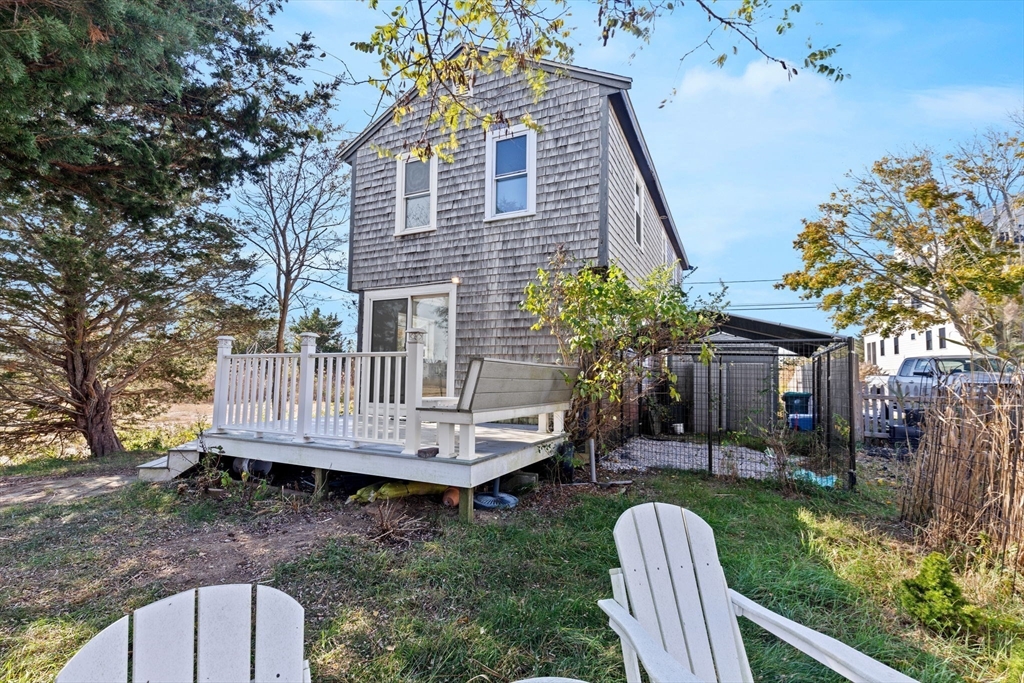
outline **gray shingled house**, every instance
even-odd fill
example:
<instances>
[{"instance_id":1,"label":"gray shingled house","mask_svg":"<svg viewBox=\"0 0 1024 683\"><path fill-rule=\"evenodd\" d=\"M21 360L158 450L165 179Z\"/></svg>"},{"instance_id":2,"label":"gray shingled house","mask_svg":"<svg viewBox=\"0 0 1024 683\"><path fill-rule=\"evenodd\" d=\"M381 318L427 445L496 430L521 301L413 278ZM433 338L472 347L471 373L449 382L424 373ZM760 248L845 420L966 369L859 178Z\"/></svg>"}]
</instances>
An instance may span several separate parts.
<instances>
[{"instance_id":1,"label":"gray shingled house","mask_svg":"<svg viewBox=\"0 0 1024 683\"><path fill-rule=\"evenodd\" d=\"M662 263L690 266L628 95L632 79L589 69L544 62L539 67L549 72L548 89L537 102L524 79L499 73L478 76L472 94L492 110L501 110L511 122L529 112L543 129L538 132L519 126L459 131L454 163L423 162L402 153L424 134L425 106L396 125L389 109L341 151L352 170L349 290L359 295L359 351L402 351L406 327L427 329L423 396L456 396L471 356L554 363L557 348L548 333L531 331L532 317L518 309L525 287L561 244L574 259L600 265L615 261L636 278ZM380 156L379 148L391 150L396 157Z\"/></svg>"}]
</instances>

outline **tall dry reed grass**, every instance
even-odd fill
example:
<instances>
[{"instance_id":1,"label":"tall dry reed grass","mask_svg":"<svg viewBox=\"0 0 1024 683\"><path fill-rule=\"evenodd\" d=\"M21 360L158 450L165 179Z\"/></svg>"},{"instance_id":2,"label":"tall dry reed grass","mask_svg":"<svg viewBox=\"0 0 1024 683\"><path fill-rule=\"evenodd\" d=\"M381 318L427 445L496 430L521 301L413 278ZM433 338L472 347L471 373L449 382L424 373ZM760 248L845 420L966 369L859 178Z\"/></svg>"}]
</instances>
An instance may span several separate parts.
<instances>
[{"instance_id":1,"label":"tall dry reed grass","mask_svg":"<svg viewBox=\"0 0 1024 683\"><path fill-rule=\"evenodd\" d=\"M1019 374L1003 384L983 386L963 384L955 390L943 389L926 407L921 443L914 456L902 501L902 518L923 526L925 543L935 548L957 549L973 556L997 561L1014 572L1024 571L1024 436L1024 378Z\"/></svg>"}]
</instances>

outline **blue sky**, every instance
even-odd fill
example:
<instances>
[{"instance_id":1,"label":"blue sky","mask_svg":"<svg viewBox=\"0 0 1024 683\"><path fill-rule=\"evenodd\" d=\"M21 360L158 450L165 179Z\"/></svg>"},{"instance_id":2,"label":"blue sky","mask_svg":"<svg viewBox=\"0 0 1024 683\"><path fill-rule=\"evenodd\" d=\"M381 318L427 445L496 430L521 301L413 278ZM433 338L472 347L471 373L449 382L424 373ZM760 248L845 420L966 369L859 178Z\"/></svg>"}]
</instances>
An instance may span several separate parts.
<instances>
[{"instance_id":1,"label":"blue sky","mask_svg":"<svg viewBox=\"0 0 1024 683\"><path fill-rule=\"evenodd\" d=\"M1004 126L1010 112L1024 108L1024 0L905 2L807 1L791 33L780 39L768 24L759 31L769 51L801 64L809 34L817 44L841 44L836 60L852 77L839 84L803 71L788 82L780 66L767 64L742 48L721 70L709 63L718 52L697 51L680 64L679 57L702 41L708 26L690 3L659 21L648 46L619 35L603 48L597 38L594 4L573 3L570 24L576 25L576 64L629 76L634 80L630 94L691 262L698 267L689 281L772 280L800 265L792 244L803 218L810 218L850 169L858 172L882 156L925 145L939 151L986 128ZM358 0L293 0L273 23L280 38L308 29L330 55L343 59L356 77L380 74L373 58L355 52L350 43L367 37L382 15ZM370 122L379 94L370 86L355 86L342 92L337 117L354 134ZM796 293L773 290L771 282L731 283L728 298L734 304L776 304L799 301ZM833 329L825 313L817 310L757 310L744 315L823 330ZM336 72L341 65L329 58L320 65L326 73ZM720 52L732 45L719 36L713 43ZM715 287L694 284L695 294ZM382 10L397 3L381 0ZM658 105L677 92L663 108Z\"/></svg>"}]
</instances>

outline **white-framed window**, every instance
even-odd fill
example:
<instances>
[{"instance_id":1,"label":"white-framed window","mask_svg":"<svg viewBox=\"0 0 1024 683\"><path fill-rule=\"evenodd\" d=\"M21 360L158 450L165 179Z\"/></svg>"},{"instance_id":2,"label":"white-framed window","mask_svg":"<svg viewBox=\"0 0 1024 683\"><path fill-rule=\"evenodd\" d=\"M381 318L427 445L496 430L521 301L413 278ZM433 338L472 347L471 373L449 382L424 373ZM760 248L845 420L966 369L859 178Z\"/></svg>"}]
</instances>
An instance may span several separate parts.
<instances>
[{"instance_id":1,"label":"white-framed window","mask_svg":"<svg viewBox=\"0 0 1024 683\"><path fill-rule=\"evenodd\" d=\"M363 350L371 352L392 352L405 350L405 334L408 329L422 329L426 331L423 384L423 397L455 396L456 286L453 282L412 287L364 291L363 309Z\"/></svg>"},{"instance_id":2,"label":"white-framed window","mask_svg":"<svg viewBox=\"0 0 1024 683\"><path fill-rule=\"evenodd\" d=\"M485 221L533 215L536 211L536 133L522 124L498 130L488 130L486 137L485 174Z\"/></svg>"},{"instance_id":3,"label":"white-framed window","mask_svg":"<svg viewBox=\"0 0 1024 683\"><path fill-rule=\"evenodd\" d=\"M645 201L645 192L642 180L639 173L635 173L634 180L634 233L635 241L638 247L643 248L643 217Z\"/></svg>"},{"instance_id":4,"label":"white-framed window","mask_svg":"<svg viewBox=\"0 0 1024 683\"><path fill-rule=\"evenodd\" d=\"M437 156L433 156L425 162L412 155L404 154L396 157L396 216L395 235L415 234L436 229L437 187Z\"/></svg>"}]
</instances>

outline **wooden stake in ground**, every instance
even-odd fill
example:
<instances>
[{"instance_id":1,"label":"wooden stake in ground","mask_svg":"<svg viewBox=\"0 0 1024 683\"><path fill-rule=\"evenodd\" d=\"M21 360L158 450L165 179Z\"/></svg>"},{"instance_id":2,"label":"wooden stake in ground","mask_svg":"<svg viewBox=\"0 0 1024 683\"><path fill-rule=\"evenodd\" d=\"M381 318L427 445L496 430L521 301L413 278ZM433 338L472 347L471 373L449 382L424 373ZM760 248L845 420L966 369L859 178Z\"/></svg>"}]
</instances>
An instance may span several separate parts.
<instances>
[{"instance_id":1,"label":"wooden stake in ground","mask_svg":"<svg viewBox=\"0 0 1024 683\"><path fill-rule=\"evenodd\" d=\"M459 516L461 521L467 523L472 523L474 519L474 499L473 497L474 491L472 487L459 489Z\"/></svg>"}]
</instances>

